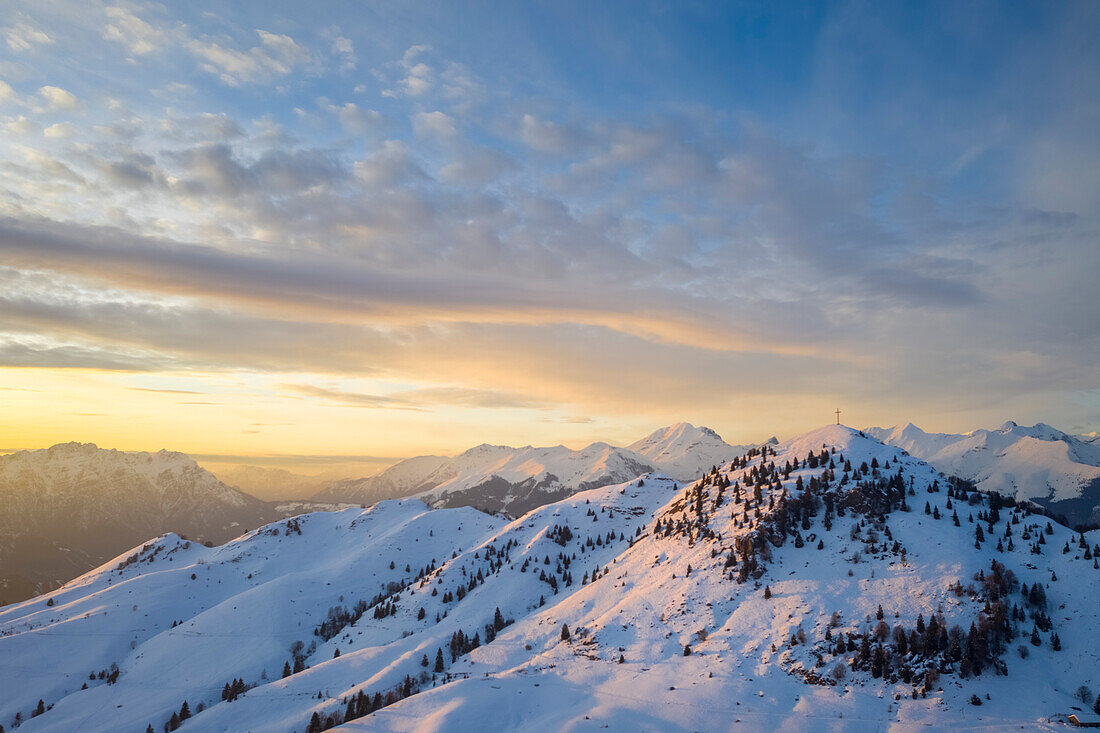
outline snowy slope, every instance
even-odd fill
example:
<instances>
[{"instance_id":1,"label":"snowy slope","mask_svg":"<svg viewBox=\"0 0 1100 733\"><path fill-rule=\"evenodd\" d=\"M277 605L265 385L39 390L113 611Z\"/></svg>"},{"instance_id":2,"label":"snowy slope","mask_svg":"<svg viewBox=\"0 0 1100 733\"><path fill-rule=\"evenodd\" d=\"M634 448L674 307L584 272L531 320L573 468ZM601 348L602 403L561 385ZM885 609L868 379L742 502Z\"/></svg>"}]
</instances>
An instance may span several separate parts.
<instances>
[{"instance_id":1,"label":"snowy slope","mask_svg":"<svg viewBox=\"0 0 1100 733\"><path fill-rule=\"evenodd\" d=\"M1044 720L1079 706L1071 694L1082 684L1100 692L1100 571L1092 555L1100 530L1081 537L1041 516L1003 506L995 516L980 495L952 496L944 477L924 462L848 428L833 425L740 459L686 487L659 475L584 491L510 521L468 509L430 509L413 499L281 521L215 549L165 536L43 597L0 610L0 690L0 722L29 716L40 698L49 711L25 721L20 731L160 730L186 699L193 714L181 731L306 731L313 716L342 720L351 702L352 718L340 730L726 730L738 723L750 730L916 729L953 727L1054 729ZM886 625L915 629L918 614L965 630L1005 599L1027 617L1009 622L1015 636L979 676L963 676L958 660L901 654L894 648L887 677L875 677L860 659L862 638L872 638L881 604ZM995 559L1016 578L996 595L976 575L992 572ZM1025 602L1019 583L1045 588L1046 612ZM321 626L326 618L338 620L361 599L368 605L355 623ZM305 669L282 678L298 640ZM223 702L222 690L236 677L249 689ZM1052 619L1033 645L1027 639L1044 612ZM361 692L380 707L362 718ZM943 668L938 680L923 673L934 662ZM850 634L851 648L835 649ZM112 662L121 670L109 684Z\"/></svg>"},{"instance_id":2,"label":"snowy slope","mask_svg":"<svg viewBox=\"0 0 1100 733\"><path fill-rule=\"evenodd\" d=\"M985 491L994 491L1021 499L1036 500L1066 515L1074 522L1100 521L1100 446L1081 440L1042 423L1027 428L1010 421L995 430L977 430L964 435L926 433L911 424L889 428L869 428L867 433L891 445L897 446L926 461L945 473L972 481Z\"/></svg>"},{"instance_id":3,"label":"snowy slope","mask_svg":"<svg viewBox=\"0 0 1100 733\"><path fill-rule=\"evenodd\" d=\"M626 481L652 471L653 467L630 451L603 443L594 443L580 450L572 450L563 446L515 449L485 445L477 446L457 457L450 467L457 475L416 496L435 507L473 506L490 511L499 511L515 516L581 490Z\"/></svg>"},{"instance_id":4,"label":"snowy slope","mask_svg":"<svg viewBox=\"0 0 1100 733\"><path fill-rule=\"evenodd\" d=\"M7 595L0 589L0 601L24 597L36 590L55 586L149 537L171 530L202 540L223 542L278 516L268 505L222 483L187 456L176 452L132 453L100 449L92 444L67 443L41 450L22 451L0 457L0 573L10 584Z\"/></svg>"},{"instance_id":5,"label":"snowy slope","mask_svg":"<svg viewBox=\"0 0 1100 733\"><path fill-rule=\"evenodd\" d=\"M628 449L642 456L663 473L678 480L691 481L699 478L714 466L725 464L734 458L745 454L752 446L733 446L725 443L719 435L709 428L682 422L659 430L628 446Z\"/></svg>"}]
</instances>

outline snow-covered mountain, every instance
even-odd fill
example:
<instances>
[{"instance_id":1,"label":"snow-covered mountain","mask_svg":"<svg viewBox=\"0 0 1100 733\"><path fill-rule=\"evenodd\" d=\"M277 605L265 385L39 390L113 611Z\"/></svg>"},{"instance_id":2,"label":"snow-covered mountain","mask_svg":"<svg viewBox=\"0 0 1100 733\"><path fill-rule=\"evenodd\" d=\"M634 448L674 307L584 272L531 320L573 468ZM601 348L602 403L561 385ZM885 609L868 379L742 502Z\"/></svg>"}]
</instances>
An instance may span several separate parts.
<instances>
[{"instance_id":1,"label":"snow-covered mountain","mask_svg":"<svg viewBox=\"0 0 1100 733\"><path fill-rule=\"evenodd\" d=\"M583 489L625 481L654 470L653 466L631 451L601 443L594 443L580 450L572 450L562 446L517 448L484 444L472 448L455 457L423 456L401 461L375 477L337 482L315 495L314 500L367 504L390 498L415 496L434 508L470 506L490 512L499 512L515 516Z\"/></svg>"},{"instance_id":2,"label":"snow-covered mountain","mask_svg":"<svg viewBox=\"0 0 1100 733\"><path fill-rule=\"evenodd\" d=\"M744 454L754 446L735 446L725 443L715 431L703 426L698 427L684 422L654 431L648 436L626 447L641 456L666 475L682 481L692 481L710 471L712 467L724 464Z\"/></svg>"},{"instance_id":3,"label":"snow-covered mountain","mask_svg":"<svg viewBox=\"0 0 1100 733\"><path fill-rule=\"evenodd\" d=\"M278 516L270 506L223 484L184 454L166 451L155 453L131 453L101 449L93 444L68 443L41 450L22 451L0 457L0 603L19 599L46 588L52 588L149 537L171 530L201 541L223 542Z\"/></svg>"},{"instance_id":4,"label":"snow-covered mountain","mask_svg":"<svg viewBox=\"0 0 1100 733\"><path fill-rule=\"evenodd\" d=\"M625 449L598 442L576 451L563 446L519 448L481 444L453 458L423 456L400 462L375 477L334 482L313 497L319 501L369 504L379 500L417 495L432 507L472 506L491 512L501 512L514 516L588 488L623 482L657 469L683 482L696 479L711 468L747 451L748 446L729 446L711 429L682 423L659 430Z\"/></svg>"},{"instance_id":5,"label":"snow-covered mountain","mask_svg":"<svg viewBox=\"0 0 1100 733\"><path fill-rule=\"evenodd\" d=\"M503 512L511 516L518 516L534 508L568 496L576 491L627 481L654 470L653 466L628 450L603 443L594 443L580 450L572 450L563 446L511 448L501 446L479 445L461 454L448 467L455 475L416 496L432 507L472 506L486 510Z\"/></svg>"},{"instance_id":6,"label":"snow-covered mountain","mask_svg":"<svg viewBox=\"0 0 1100 733\"><path fill-rule=\"evenodd\" d=\"M1091 708L1073 695L1083 685L1092 696L1100 689L1099 530L1081 536L1025 508L954 488L930 465L853 429L832 425L740 458L687 487L659 474L578 493L511 520L467 508L431 509L414 499L281 520L214 549L164 535L47 595L0 610L0 722L21 719L23 732L152 730L277 732L339 730L713 730L1048 729L1051 716Z\"/></svg>"},{"instance_id":7,"label":"snow-covered mountain","mask_svg":"<svg viewBox=\"0 0 1100 733\"><path fill-rule=\"evenodd\" d=\"M1082 440L1042 423L1027 428L1010 421L995 430L976 430L967 434L926 433L911 423L890 428L869 428L866 432L888 444L899 447L928 462L944 473L974 482L980 489L1035 501L1067 517L1071 523L1100 523L1100 445Z\"/></svg>"}]
</instances>

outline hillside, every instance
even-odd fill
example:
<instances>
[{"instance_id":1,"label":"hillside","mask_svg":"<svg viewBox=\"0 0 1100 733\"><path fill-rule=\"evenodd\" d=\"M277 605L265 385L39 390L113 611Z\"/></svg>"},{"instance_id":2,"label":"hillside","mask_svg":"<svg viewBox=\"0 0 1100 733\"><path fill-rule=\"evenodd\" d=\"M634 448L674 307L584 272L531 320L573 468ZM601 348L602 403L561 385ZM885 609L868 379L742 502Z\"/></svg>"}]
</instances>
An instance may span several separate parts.
<instances>
[{"instance_id":1,"label":"hillside","mask_svg":"<svg viewBox=\"0 0 1100 733\"><path fill-rule=\"evenodd\" d=\"M1082 536L1028 511L972 492L957 493L932 466L849 428L831 426L745 456L688 486L658 475L577 493L511 521L467 508L430 509L413 499L283 520L212 549L166 534L43 597L0 610L0 702L0 722L23 718L22 731L163 730L188 702L180 731L309 731L344 722L342 730L727 729L737 722L750 730L945 727L1054 729L1047 719L1083 706L1073 693L1084 684L1094 696L1100 686L1098 530Z\"/></svg>"},{"instance_id":2,"label":"hillside","mask_svg":"<svg viewBox=\"0 0 1100 733\"><path fill-rule=\"evenodd\" d=\"M132 453L101 449L92 444L67 443L41 450L16 452L0 458L0 603L21 599L41 590L52 588L144 540L170 530L201 541L222 542L278 516L270 506L223 484L185 455L176 452Z\"/></svg>"},{"instance_id":3,"label":"hillside","mask_svg":"<svg viewBox=\"0 0 1100 733\"><path fill-rule=\"evenodd\" d=\"M657 431L627 448L597 442L577 451L562 446L517 448L482 444L453 457L423 456L400 462L375 477L342 481L331 484L313 497L318 501L369 504L379 500L416 496L432 507L470 506L514 516L588 488L627 481L647 472L660 471L680 481L694 480L714 466L746 452L749 446L729 446L712 430L681 423Z\"/></svg>"},{"instance_id":4,"label":"hillside","mask_svg":"<svg viewBox=\"0 0 1100 733\"><path fill-rule=\"evenodd\" d=\"M996 491L1007 496L1035 501L1066 517L1071 524L1100 524L1100 446L1041 423L1028 427L1009 421L996 430L976 430L967 434L947 434L927 433L910 423L892 428L868 428L867 433L928 462L942 472L971 481L984 491Z\"/></svg>"}]
</instances>

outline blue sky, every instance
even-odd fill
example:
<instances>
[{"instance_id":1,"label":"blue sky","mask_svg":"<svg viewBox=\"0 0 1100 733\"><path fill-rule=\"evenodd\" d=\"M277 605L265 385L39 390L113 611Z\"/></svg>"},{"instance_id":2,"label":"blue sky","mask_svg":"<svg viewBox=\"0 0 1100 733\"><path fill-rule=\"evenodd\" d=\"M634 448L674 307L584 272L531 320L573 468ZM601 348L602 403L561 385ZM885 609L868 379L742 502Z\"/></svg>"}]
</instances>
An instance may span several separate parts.
<instances>
[{"instance_id":1,"label":"blue sky","mask_svg":"<svg viewBox=\"0 0 1100 733\"><path fill-rule=\"evenodd\" d=\"M41 1L8 4L0 14L0 261L0 364L13 387L6 440L86 439L214 452L213 441L243 453L268 451L405 453L461 449L470 437L501 442L621 440L661 423L683 418L712 425L733 441L812 429L840 403L856 425L912 421L945 431L1040 419L1082 433L1100 428L1096 283L1100 186L1100 11L1094 3L159 3ZM29 435L19 422L43 392L51 395L49 426ZM162 417L183 412L194 425L215 416L223 432L202 439ZM113 412L79 406L103 391L118 395ZM157 423L141 437L124 428L136 420Z\"/></svg>"}]
</instances>

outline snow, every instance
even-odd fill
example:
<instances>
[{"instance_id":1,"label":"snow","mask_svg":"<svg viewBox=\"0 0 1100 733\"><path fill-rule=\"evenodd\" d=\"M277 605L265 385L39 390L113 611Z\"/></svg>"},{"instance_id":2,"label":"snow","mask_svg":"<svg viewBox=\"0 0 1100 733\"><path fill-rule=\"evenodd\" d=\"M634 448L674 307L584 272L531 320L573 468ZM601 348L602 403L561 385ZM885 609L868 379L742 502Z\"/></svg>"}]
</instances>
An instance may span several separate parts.
<instances>
[{"instance_id":1,"label":"snow","mask_svg":"<svg viewBox=\"0 0 1100 733\"><path fill-rule=\"evenodd\" d=\"M870 428L865 432L889 444L899 447L931 464L943 472L975 482L984 491L994 491L1021 499L1067 500L1079 497L1083 487L1100 478L1100 446L1082 441L1041 422L1028 428L1009 421L996 430L978 430L962 435L926 433L911 424L889 428Z\"/></svg>"},{"instance_id":2,"label":"snow","mask_svg":"<svg viewBox=\"0 0 1100 733\"><path fill-rule=\"evenodd\" d=\"M682 422L657 430L648 436L628 446L628 449L642 456L665 474L682 481L689 481L697 479L716 465L722 465L747 452L753 446L733 446L724 442L716 432L706 427L698 427L686 422Z\"/></svg>"},{"instance_id":3,"label":"snow","mask_svg":"<svg viewBox=\"0 0 1100 733\"><path fill-rule=\"evenodd\" d=\"M184 700L207 708L184 723L182 731L304 731L312 714L342 712L350 695L385 691L424 670L419 659L446 648L455 631L482 632L498 608L511 622L490 642L445 664L447 674L469 675L450 682L427 669L423 691L340 727L349 731L667 730L1008 729L1055 729L1049 718L1070 711L1078 685L1100 692L1100 571L1082 557L1077 534L1054 523L1040 555L1019 537L1026 526L1046 527L1047 519L1033 514L1012 525L1017 547L999 553L994 546L1013 514L1004 508L995 532L977 549L969 516L984 506L955 501L962 526L954 527L940 471L913 456L845 426L829 426L774 446L776 466L826 449L833 460L883 465L884 476L902 470L913 488L912 509L887 515L890 535L908 550L904 560L884 547L869 551L870 519L853 540L856 515L838 516L829 530L815 516L802 549L790 541L773 548L759 581L732 582L722 562L731 543L748 536L731 489L724 504L706 515L717 537L654 534L654 520L675 521L689 511L696 487L656 474L580 492L510 520L469 509L431 509L413 498L283 520L211 549L167 535L123 556L43 597L0 609L0 690L0 721L7 726L18 710L26 718L40 698L53 708L19 727L21 731L158 730ZM912 685L893 684L853 670L837 687L807 684L798 675L814 668L814 653L834 610L841 615L837 632L862 630L881 604L889 621L911 627L918 613L928 618L941 607L947 623L970 624L982 602L950 590L957 580L965 586L995 559L1008 565L1024 583L1043 583L1063 649L1055 653L1046 639L1021 660L1013 641L1005 658L1008 676L942 677L925 698L911 699ZM371 611L326 642L311 632L332 607L370 599L394 582L408 584L391 597L395 613L375 619ZM295 640L317 642L302 673L279 677ZM237 676L253 687L233 703L220 700L221 687ZM724 465L722 475L741 482L763 461L758 454L743 468ZM787 491L822 472L805 466L782 480ZM86 678L114 662L122 670L115 685ZM480 573L484 576L461 599L443 600ZM539 578L540 571L555 575L558 591ZM922 511L926 501L943 515L937 520ZM435 559L435 569L420 581L414 578ZM1090 547L1100 542L1100 530L1085 535ZM568 540L552 533L563 525L572 529ZM789 644L800 627L808 643ZM570 558L566 585L559 555ZM573 631L570 641L560 639L563 622ZM764 489L765 505L781 489Z\"/></svg>"},{"instance_id":4,"label":"snow","mask_svg":"<svg viewBox=\"0 0 1100 733\"><path fill-rule=\"evenodd\" d=\"M648 472L659 471L680 481L694 480L710 469L745 453L752 446L729 446L712 430L682 422L661 429L625 448L597 441L577 451L562 446L538 447L528 446L520 447L480 444L455 457L421 456L400 462L374 477L336 482L314 496L317 501L371 502L386 498L416 496L433 506L469 505L513 515L579 490L626 481Z\"/></svg>"}]
</instances>

